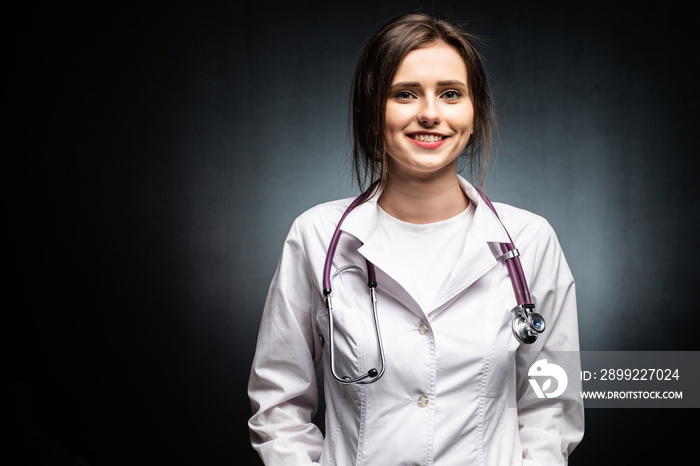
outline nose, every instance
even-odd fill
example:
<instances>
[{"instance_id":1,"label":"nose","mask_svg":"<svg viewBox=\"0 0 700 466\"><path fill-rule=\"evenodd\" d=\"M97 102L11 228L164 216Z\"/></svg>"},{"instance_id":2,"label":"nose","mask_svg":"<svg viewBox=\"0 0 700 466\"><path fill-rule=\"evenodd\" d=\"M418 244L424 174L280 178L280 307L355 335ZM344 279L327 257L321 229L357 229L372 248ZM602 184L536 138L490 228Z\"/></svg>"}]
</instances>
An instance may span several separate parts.
<instances>
[{"instance_id":1,"label":"nose","mask_svg":"<svg viewBox=\"0 0 700 466\"><path fill-rule=\"evenodd\" d=\"M422 102L419 112L417 116L418 120L422 125L427 126L434 126L440 124L441 120L441 116L438 108L434 99L430 98L425 98Z\"/></svg>"}]
</instances>

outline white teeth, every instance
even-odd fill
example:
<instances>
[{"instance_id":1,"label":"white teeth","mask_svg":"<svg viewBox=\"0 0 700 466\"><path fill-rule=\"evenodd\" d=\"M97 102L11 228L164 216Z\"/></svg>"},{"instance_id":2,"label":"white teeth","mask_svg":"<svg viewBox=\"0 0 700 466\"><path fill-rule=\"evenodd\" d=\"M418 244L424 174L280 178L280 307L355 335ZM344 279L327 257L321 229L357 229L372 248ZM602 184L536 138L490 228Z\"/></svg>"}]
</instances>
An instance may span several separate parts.
<instances>
[{"instance_id":1,"label":"white teeth","mask_svg":"<svg viewBox=\"0 0 700 466\"><path fill-rule=\"evenodd\" d=\"M413 135L413 138L419 141L424 142L435 142L443 139L444 137L443 136L435 135L429 134L431 135L423 134L415 134L417 135Z\"/></svg>"}]
</instances>

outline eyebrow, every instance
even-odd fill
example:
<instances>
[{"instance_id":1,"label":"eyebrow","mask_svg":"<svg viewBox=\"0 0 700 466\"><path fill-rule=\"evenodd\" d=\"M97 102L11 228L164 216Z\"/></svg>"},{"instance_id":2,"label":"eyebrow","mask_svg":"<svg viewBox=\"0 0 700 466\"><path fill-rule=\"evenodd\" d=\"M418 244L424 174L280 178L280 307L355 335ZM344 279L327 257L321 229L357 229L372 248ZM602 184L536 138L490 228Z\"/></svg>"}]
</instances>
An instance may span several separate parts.
<instances>
[{"instance_id":1,"label":"eyebrow","mask_svg":"<svg viewBox=\"0 0 700 466\"><path fill-rule=\"evenodd\" d=\"M465 83L461 81L457 80L449 80L445 81L438 81L437 83L438 87L447 86L459 85L467 87ZM399 83L392 84L390 88L401 87L421 87L421 84L418 82L397 82Z\"/></svg>"}]
</instances>

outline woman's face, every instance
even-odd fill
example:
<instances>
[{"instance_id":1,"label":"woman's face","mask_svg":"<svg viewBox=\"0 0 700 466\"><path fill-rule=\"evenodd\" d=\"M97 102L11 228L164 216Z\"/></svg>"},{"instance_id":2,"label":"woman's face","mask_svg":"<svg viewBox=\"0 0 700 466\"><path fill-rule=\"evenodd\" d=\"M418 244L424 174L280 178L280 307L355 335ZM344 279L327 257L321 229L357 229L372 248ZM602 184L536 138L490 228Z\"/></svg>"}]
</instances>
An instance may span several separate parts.
<instances>
[{"instance_id":1,"label":"woman's face","mask_svg":"<svg viewBox=\"0 0 700 466\"><path fill-rule=\"evenodd\" d=\"M455 49L445 43L437 43L410 52L405 56L393 78L387 101L385 119L385 146L392 175L424 179L456 169L456 160L465 147L473 131L474 111L468 88L466 64Z\"/></svg>"}]
</instances>

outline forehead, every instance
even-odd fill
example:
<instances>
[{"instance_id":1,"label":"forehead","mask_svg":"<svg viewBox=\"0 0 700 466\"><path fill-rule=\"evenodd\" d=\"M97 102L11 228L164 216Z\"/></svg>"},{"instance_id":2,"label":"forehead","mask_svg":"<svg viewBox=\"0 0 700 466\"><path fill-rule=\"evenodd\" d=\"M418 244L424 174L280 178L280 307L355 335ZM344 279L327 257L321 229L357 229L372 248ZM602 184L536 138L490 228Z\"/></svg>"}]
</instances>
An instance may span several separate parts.
<instances>
[{"instance_id":1,"label":"forehead","mask_svg":"<svg viewBox=\"0 0 700 466\"><path fill-rule=\"evenodd\" d=\"M429 83L435 81L458 80L467 83L467 67L460 54L450 45L440 42L411 51L404 57L395 74L392 83L407 81L413 81Z\"/></svg>"}]
</instances>

